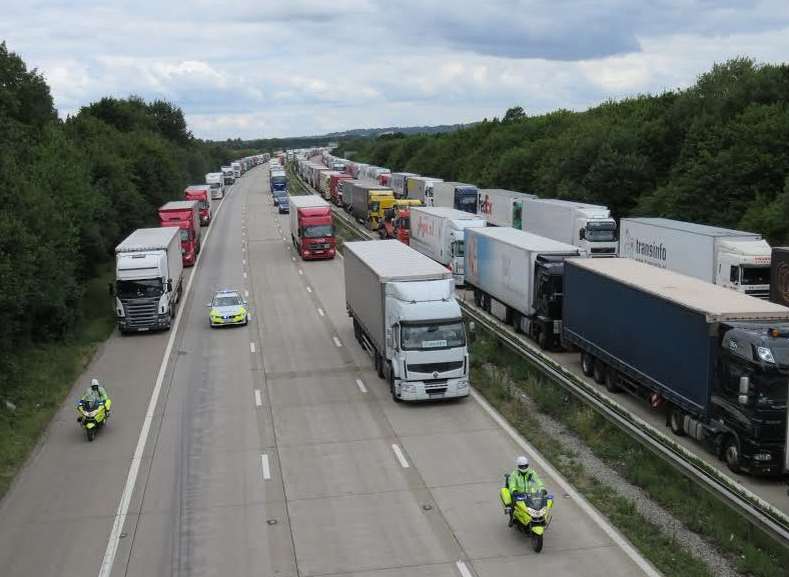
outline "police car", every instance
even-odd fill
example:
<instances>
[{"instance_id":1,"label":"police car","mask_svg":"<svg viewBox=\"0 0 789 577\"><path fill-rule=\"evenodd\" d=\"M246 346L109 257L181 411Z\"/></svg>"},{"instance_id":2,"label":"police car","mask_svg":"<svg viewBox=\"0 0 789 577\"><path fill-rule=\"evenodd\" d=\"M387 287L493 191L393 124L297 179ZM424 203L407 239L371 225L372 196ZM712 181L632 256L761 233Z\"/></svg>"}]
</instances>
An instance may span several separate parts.
<instances>
[{"instance_id":1,"label":"police car","mask_svg":"<svg viewBox=\"0 0 789 577\"><path fill-rule=\"evenodd\" d=\"M241 296L238 291L232 290L221 290L215 293L211 303L208 304L209 309L209 319L211 327L234 325L247 325L248 321L248 315L246 307L246 302Z\"/></svg>"}]
</instances>

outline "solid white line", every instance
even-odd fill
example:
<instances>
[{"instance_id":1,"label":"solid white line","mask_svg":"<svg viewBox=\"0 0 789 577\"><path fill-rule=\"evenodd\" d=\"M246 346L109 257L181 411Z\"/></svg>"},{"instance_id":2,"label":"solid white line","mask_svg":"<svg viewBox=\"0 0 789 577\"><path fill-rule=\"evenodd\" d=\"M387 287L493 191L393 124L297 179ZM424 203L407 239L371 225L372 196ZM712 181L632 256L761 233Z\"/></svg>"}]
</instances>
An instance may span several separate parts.
<instances>
[{"instance_id":1,"label":"solid white line","mask_svg":"<svg viewBox=\"0 0 789 577\"><path fill-rule=\"evenodd\" d=\"M262 406L262 402L261 391L257 389L254 392L255 401L255 405L258 407Z\"/></svg>"},{"instance_id":2,"label":"solid white line","mask_svg":"<svg viewBox=\"0 0 789 577\"><path fill-rule=\"evenodd\" d=\"M269 459L268 455L262 453L261 458L261 462L263 478L265 480L270 480L271 478Z\"/></svg>"},{"instance_id":3,"label":"solid white line","mask_svg":"<svg viewBox=\"0 0 789 577\"><path fill-rule=\"evenodd\" d=\"M254 342L250 342L249 344L250 350L251 353L255 353L255 344Z\"/></svg>"},{"instance_id":4,"label":"solid white line","mask_svg":"<svg viewBox=\"0 0 789 577\"><path fill-rule=\"evenodd\" d=\"M322 317L326 316L325 315L325 313L322 308L319 307L317 310L319 315Z\"/></svg>"},{"instance_id":5,"label":"solid white line","mask_svg":"<svg viewBox=\"0 0 789 577\"><path fill-rule=\"evenodd\" d=\"M200 252L197 257L191 274L182 295L175 321L170 329L170 333L151 396L148 405L135 450L129 469L126 481L115 516L113 525L99 572L97 577L110 577L122 532L128 513L129 506L136 482L145 448L156 409L167 367L192 285L197 273L204 252ZM206 234L204 241L206 245L215 227L211 226ZM225 203L221 202L213 218L218 216Z\"/></svg>"},{"instance_id":6,"label":"solid white line","mask_svg":"<svg viewBox=\"0 0 789 577\"><path fill-rule=\"evenodd\" d=\"M391 444L392 448L398 461L403 468L409 468L410 466L405 457L400 447L396 444Z\"/></svg>"},{"instance_id":7,"label":"solid white line","mask_svg":"<svg viewBox=\"0 0 789 577\"><path fill-rule=\"evenodd\" d=\"M660 577L661 575L650 562L645 559L619 532L610 522L606 519L581 495L575 489L555 468L546 461L544 457L513 428L477 391L472 389L470 394L494 420L530 457L543 471L554 478L563 491L573 499L578 505L639 567L648 577Z\"/></svg>"},{"instance_id":8,"label":"solid white line","mask_svg":"<svg viewBox=\"0 0 789 577\"><path fill-rule=\"evenodd\" d=\"M471 573L466 565L463 560L458 560L456 563L459 572L462 577L473 577Z\"/></svg>"},{"instance_id":9,"label":"solid white line","mask_svg":"<svg viewBox=\"0 0 789 577\"><path fill-rule=\"evenodd\" d=\"M335 337L332 337L335 344L338 348L342 347L342 343L341 342L337 336L333 336Z\"/></svg>"},{"instance_id":10,"label":"solid white line","mask_svg":"<svg viewBox=\"0 0 789 577\"><path fill-rule=\"evenodd\" d=\"M356 383L359 389L362 393L367 393L367 389L362 380L360 379L356 379Z\"/></svg>"},{"instance_id":11,"label":"solid white line","mask_svg":"<svg viewBox=\"0 0 789 577\"><path fill-rule=\"evenodd\" d=\"M306 289L308 293L312 293L312 288L308 286L307 285Z\"/></svg>"}]
</instances>

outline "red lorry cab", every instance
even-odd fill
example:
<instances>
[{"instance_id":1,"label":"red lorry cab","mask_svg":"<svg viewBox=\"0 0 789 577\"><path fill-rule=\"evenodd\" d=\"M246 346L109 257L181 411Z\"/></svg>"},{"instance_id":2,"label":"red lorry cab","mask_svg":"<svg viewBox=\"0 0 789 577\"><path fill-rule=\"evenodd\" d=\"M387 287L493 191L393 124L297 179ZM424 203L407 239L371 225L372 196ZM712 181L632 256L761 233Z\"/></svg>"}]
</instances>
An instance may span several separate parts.
<instances>
[{"instance_id":1,"label":"red lorry cab","mask_svg":"<svg viewBox=\"0 0 789 577\"><path fill-rule=\"evenodd\" d=\"M382 186L388 186L390 182L391 177L391 173L384 173L377 176L378 184Z\"/></svg>"},{"instance_id":2,"label":"red lorry cab","mask_svg":"<svg viewBox=\"0 0 789 577\"><path fill-rule=\"evenodd\" d=\"M385 218L379 231L379 234L382 239L395 239L407 245L410 245L410 209L407 207L399 208L395 207L394 214L391 218Z\"/></svg>"},{"instance_id":3,"label":"red lorry cab","mask_svg":"<svg viewBox=\"0 0 789 577\"><path fill-rule=\"evenodd\" d=\"M300 255L304 260L334 258L336 246L331 208L324 200L323 205L311 206L299 206L299 204L308 204L316 201L303 196L293 196L290 215L292 238L293 242Z\"/></svg>"},{"instance_id":4,"label":"red lorry cab","mask_svg":"<svg viewBox=\"0 0 789 577\"><path fill-rule=\"evenodd\" d=\"M182 258L184 266L193 266L200 251L201 241L201 235L199 211L199 202L192 200L187 201L171 201L160 207L158 212L161 227L178 227L180 231Z\"/></svg>"},{"instance_id":5,"label":"red lorry cab","mask_svg":"<svg viewBox=\"0 0 789 577\"><path fill-rule=\"evenodd\" d=\"M352 178L349 174L345 173L335 174L330 176L329 185L329 189L330 197L333 203L338 206L341 206L341 202L342 192L340 184L343 180L348 180Z\"/></svg>"},{"instance_id":6,"label":"red lorry cab","mask_svg":"<svg viewBox=\"0 0 789 577\"><path fill-rule=\"evenodd\" d=\"M201 226L206 226L210 224L212 217L212 207L210 189L210 185L190 185L185 189L184 194L185 200L193 200L198 201L199 205L200 222Z\"/></svg>"}]
</instances>

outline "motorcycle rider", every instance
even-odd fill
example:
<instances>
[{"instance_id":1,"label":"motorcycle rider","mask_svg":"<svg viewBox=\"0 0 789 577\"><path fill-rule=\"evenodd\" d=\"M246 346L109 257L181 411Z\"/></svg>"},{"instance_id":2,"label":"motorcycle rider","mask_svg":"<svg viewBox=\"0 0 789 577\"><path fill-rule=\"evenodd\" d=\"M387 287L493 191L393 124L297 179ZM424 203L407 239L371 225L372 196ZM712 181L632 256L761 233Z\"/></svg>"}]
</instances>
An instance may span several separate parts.
<instances>
[{"instance_id":1,"label":"motorcycle rider","mask_svg":"<svg viewBox=\"0 0 789 577\"><path fill-rule=\"evenodd\" d=\"M92 378L91 385L80 398L80 403L84 403L90 406L94 406L100 403L105 403L106 416L109 417L110 407L111 402L109 398L106 390L99 382L96 378ZM78 422L81 422L82 416L78 417Z\"/></svg>"},{"instance_id":2,"label":"motorcycle rider","mask_svg":"<svg viewBox=\"0 0 789 577\"><path fill-rule=\"evenodd\" d=\"M513 500L519 495L526 493L532 488L540 491L545 492L544 486L542 481L535 471L529 467L529 461L527 456L523 455L516 458L516 468L508 475L507 485ZM514 523L513 516L514 506L508 506L506 511L509 515L509 527Z\"/></svg>"}]
</instances>

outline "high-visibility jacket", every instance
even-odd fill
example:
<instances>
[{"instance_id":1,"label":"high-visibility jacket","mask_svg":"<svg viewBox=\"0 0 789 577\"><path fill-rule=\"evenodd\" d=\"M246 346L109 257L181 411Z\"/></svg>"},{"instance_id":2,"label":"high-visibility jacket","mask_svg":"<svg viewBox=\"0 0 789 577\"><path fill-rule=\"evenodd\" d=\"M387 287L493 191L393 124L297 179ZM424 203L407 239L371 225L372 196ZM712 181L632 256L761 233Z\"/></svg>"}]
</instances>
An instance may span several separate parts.
<instances>
[{"instance_id":1,"label":"high-visibility jacket","mask_svg":"<svg viewBox=\"0 0 789 577\"><path fill-rule=\"evenodd\" d=\"M533 485L532 489L540 490L544 488L543 483L535 471L529 468L524 474L516 468L509 476L508 487L511 493L526 493L530 491L530 485Z\"/></svg>"}]
</instances>

